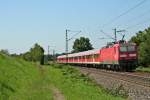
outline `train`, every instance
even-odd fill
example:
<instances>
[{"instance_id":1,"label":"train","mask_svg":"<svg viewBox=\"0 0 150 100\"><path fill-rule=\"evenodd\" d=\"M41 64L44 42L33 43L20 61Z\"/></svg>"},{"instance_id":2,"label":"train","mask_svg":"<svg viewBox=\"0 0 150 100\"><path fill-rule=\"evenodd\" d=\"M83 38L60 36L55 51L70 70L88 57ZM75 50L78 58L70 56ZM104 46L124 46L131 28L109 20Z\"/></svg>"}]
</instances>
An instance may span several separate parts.
<instances>
[{"instance_id":1,"label":"train","mask_svg":"<svg viewBox=\"0 0 150 100\"><path fill-rule=\"evenodd\" d=\"M57 57L57 62L63 64L68 64L84 66L91 67L95 67L104 69L108 69L118 71L132 71L137 67L138 63L138 52L137 45L135 43L131 43L126 41L120 41L116 42L111 42L109 43L105 46L101 48L96 50L92 50L81 52L69 54L63 55Z\"/></svg>"}]
</instances>

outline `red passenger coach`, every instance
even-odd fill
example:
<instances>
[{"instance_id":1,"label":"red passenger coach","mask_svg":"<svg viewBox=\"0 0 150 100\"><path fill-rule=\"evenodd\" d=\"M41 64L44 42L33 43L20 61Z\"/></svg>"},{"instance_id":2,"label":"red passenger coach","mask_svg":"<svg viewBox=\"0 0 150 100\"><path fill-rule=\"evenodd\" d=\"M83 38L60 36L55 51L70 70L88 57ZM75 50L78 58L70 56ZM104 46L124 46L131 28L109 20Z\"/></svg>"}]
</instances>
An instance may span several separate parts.
<instances>
[{"instance_id":1,"label":"red passenger coach","mask_svg":"<svg viewBox=\"0 0 150 100\"><path fill-rule=\"evenodd\" d=\"M80 64L95 64L93 63L97 64L101 62L98 61L100 61L99 54L100 54L100 50L91 50L89 51L81 52L72 54L68 54L68 57L66 55L58 56L57 58L57 62L62 63L66 63L77 64L75 63ZM67 60L68 59L68 62Z\"/></svg>"},{"instance_id":2,"label":"red passenger coach","mask_svg":"<svg viewBox=\"0 0 150 100\"><path fill-rule=\"evenodd\" d=\"M96 67L108 69L117 70L122 70L126 71L133 70L137 65L137 57L138 59L137 51L137 47L134 43L130 43L123 41L119 41L121 42L113 43L113 42L108 44L108 45L98 50L91 50L77 53L69 54L67 55L69 56L64 55L60 56L57 57L57 62L60 63L67 63L77 65L95 66Z\"/></svg>"}]
</instances>

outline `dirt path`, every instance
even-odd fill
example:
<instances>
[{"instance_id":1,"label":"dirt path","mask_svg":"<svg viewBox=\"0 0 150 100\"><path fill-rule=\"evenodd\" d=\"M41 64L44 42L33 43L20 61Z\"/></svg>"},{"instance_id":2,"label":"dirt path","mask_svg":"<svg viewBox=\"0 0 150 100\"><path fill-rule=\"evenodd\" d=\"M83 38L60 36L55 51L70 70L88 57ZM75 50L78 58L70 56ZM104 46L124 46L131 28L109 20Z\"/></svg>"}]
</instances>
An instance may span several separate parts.
<instances>
[{"instance_id":1,"label":"dirt path","mask_svg":"<svg viewBox=\"0 0 150 100\"><path fill-rule=\"evenodd\" d=\"M54 97L54 100L65 100L64 95L58 90L59 89L53 86L51 87L53 88L51 88L54 95L53 99Z\"/></svg>"},{"instance_id":2,"label":"dirt path","mask_svg":"<svg viewBox=\"0 0 150 100\"><path fill-rule=\"evenodd\" d=\"M59 89L55 87L55 86L51 84L51 85L48 86L48 87L53 93L53 99L56 100L65 100L64 96ZM41 76L43 76L45 72L44 68L41 67L43 66L38 65L40 72Z\"/></svg>"}]
</instances>

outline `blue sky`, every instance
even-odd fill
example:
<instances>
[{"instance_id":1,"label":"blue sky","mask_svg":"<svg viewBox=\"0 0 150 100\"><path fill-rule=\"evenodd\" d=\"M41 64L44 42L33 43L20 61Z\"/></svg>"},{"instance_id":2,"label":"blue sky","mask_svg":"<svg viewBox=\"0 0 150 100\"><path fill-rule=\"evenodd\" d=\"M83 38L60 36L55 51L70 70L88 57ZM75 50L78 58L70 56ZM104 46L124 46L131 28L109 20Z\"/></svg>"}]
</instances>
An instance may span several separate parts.
<instances>
[{"instance_id":1,"label":"blue sky","mask_svg":"<svg viewBox=\"0 0 150 100\"><path fill-rule=\"evenodd\" d=\"M69 29L75 31L82 31L76 38L83 36L90 38L92 44L94 48L99 48L105 45L109 40L101 40L97 38L106 37L103 33L99 32L102 30L107 33L113 36L113 28L121 29L125 29L128 27L135 26L127 30L126 35L127 40L132 36L138 31L148 27L150 23L150 1L148 0L144 3L138 7L122 17L110 24L103 27L103 25L122 13L126 11L130 8L142 1L143 0L0 0L0 39L0 49L8 49L12 53L21 53L27 51L32 46L36 43L38 43L43 46L46 51L49 44L50 48L56 50L56 52L65 52L65 29ZM74 39L69 42L69 48L71 50ZM134 26L136 23L144 22L140 25ZM69 37L70 37L76 33L69 33ZM120 35L117 36L120 38Z\"/></svg>"}]
</instances>

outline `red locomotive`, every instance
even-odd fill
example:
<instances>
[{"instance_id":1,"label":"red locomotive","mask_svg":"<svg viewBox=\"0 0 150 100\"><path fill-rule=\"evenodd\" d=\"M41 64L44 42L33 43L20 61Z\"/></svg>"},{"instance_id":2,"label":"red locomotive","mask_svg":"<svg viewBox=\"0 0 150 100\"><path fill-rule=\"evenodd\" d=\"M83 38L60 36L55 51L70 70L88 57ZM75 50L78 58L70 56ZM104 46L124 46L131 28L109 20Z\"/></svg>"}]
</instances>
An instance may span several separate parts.
<instances>
[{"instance_id":1,"label":"red locomotive","mask_svg":"<svg viewBox=\"0 0 150 100\"><path fill-rule=\"evenodd\" d=\"M138 54L137 53L137 48L136 44L123 41L118 41L120 42L113 43L113 42L108 44L104 47L98 50L91 50L83 52L75 53L66 55L58 56L57 58L57 62L60 63L67 63L76 65L80 65L93 66L101 68L114 70L129 71L135 69L137 65Z\"/></svg>"}]
</instances>

